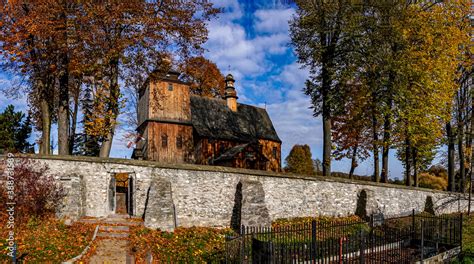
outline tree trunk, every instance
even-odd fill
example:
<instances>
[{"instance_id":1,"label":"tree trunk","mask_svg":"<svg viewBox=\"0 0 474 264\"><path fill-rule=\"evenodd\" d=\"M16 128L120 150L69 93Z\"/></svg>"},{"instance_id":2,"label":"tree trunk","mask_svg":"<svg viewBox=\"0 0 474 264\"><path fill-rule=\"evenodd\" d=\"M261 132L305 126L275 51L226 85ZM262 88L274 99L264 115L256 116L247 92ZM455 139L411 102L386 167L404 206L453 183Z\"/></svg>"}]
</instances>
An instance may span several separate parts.
<instances>
[{"instance_id":1,"label":"tree trunk","mask_svg":"<svg viewBox=\"0 0 474 264\"><path fill-rule=\"evenodd\" d=\"M330 105L328 101L328 94L331 86L329 73L327 69L328 65L325 63L323 63L322 74L322 89L323 103L322 101L323 107L322 115L323 123L323 176L331 176L331 155L332 149L331 128L331 109Z\"/></svg>"},{"instance_id":2,"label":"tree trunk","mask_svg":"<svg viewBox=\"0 0 474 264\"><path fill-rule=\"evenodd\" d=\"M465 190L465 169L464 148L464 125L462 121L463 120L461 120L458 125L458 147L459 159L459 163L460 173L459 171L460 179L460 187L459 191L463 193Z\"/></svg>"},{"instance_id":3,"label":"tree trunk","mask_svg":"<svg viewBox=\"0 0 474 264\"><path fill-rule=\"evenodd\" d=\"M332 145L331 138L331 120L328 116L324 115L323 116L323 176L331 176L331 143Z\"/></svg>"},{"instance_id":4,"label":"tree trunk","mask_svg":"<svg viewBox=\"0 0 474 264\"><path fill-rule=\"evenodd\" d=\"M61 43L58 59L59 69L59 89L58 96L59 94L58 113L58 155L70 155L69 148L70 150L69 139L69 92L69 70L68 37L68 26L67 22L68 18L66 13L62 12L60 16L61 21L63 21L63 27L59 29L63 32L61 35L60 39L56 39L56 41ZM63 4L66 9L67 7L66 1Z\"/></svg>"},{"instance_id":5,"label":"tree trunk","mask_svg":"<svg viewBox=\"0 0 474 264\"><path fill-rule=\"evenodd\" d=\"M473 176L472 172L473 168L474 158L473 160L474 155L471 155L470 171L470 175L469 180L470 178L469 184L468 207L468 215L472 214L471 213L472 194L473 190ZM471 154L472 152L472 144L471 146Z\"/></svg>"},{"instance_id":6,"label":"tree trunk","mask_svg":"<svg viewBox=\"0 0 474 264\"><path fill-rule=\"evenodd\" d=\"M73 112L71 118L71 126L69 134L69 153L72 154L74 149L76 137L76 131L77 119L79 107L80 87L81 83L79 80L74 84L77 85L73 88L75 89L73 98L74 100L74 105Z\"/></svg>"},{"instance_id":7,"label":"tree trunk","mask_svg":"<svg viewBox=\"0 0 474 264\"><path fill-rule=\"evenodd\" d=\"M412 150L412 154L413 168L413 172L414 186L417 187L419 186L418 176L417 165L417 153L416 148L413 147Z\"/></svg>"},{"instance_id":8,"label":"tree trunk","mask_svg":"<svg viewBox=\"0 0 474 264\"><path fill-rule=\"evenodd\" d=\"M411 166L410 168L411 162L410 158L411 152L411 143L409 138L408 131L406 131L405 148L405 162L406 170L405 177L406 175L405 183L406 181L406 186L412 186L410 171L411 173Z\"/></svg>"},{"instance_id":9,"label":"tree trunk","mask_svg":"<svg viewBox=\"0 0 474 264\"><path fill-rule=\"evenodd\" d=\"M58 117L58 155L69 155L69 120L69 94L68 79L67 64L67 59L65 59L62 72L59 77L59 94Z\"/></svg>"},{"instance_id":10,"label":"tree trunk","mask_svg":"<svg viewBox=\"0 0 474 264\"><path fill-rule=\"evenodd\" d=\"M391 123L391 114L386 114L384 117L384 132L383 139L382 160L381 182L386 183L388 182L388 171L389 157L390 143L390 139L391 133L390 135ZM391 102L390 104L390 110L391 108Z\"/></svg>"},{"instance_id":11,"label":"tree trunk","mask_svg":"<svg viewBox=\"0 0 474 264\"><path fill-rule=\"evenodd\" d=\"M41 113L42 127L42 132L40 149L39 153L42 155L50 155L51 153L51 147L50 143L51 137L50 133L51 131L51 119L50 108L48 102L46 98L42 98L40 104Z\"/></svg>"},{"instance_id":12,"label":"tree trunk","mask_svg":"<svg viewBox=\"0 0 474 264\"><path fill-rule=\"evenodd\" d=\"M448 139L448 191L452 191L451 192L455 191L455 182L454 173L455 175L454 166L454 155L455 149L451 123L449 122L447 123L446 124L446 131Z\"/></svg>"},{"instance_id":13,"label":"tree trunk","mask_svg":"<svg viewBox=\"0 0 474 264\"><path fill-rule=\"evenodd\" d=\"M99 156L102 157L109 157L112 146L116 123L116 119L118 115L119 111L119 101L118 103L120 93L118 81L119 67L118 62L118 58L116 58L111 60L110 65L110 98L109 109L112 115L109 119L109 130L101 146Z\"/></svg>"},{"instance_id":14,"label":"tree trunk","mask_svg":"<svg viewBox=\"0 0 474 264\"><path fill-rule=\"evenodd\" d=\"M373 178L374 182L379 182L380 180L379 175L379 159L378 134L377 128L378 124L377 123L377 119L375 114L375 110L373 108L372 119L373 139L373 145L374 165L374 171Z\"/></svg>"},{"instance_id":15,"label":"tree trunk","mask_svg":"<svg viewBox=\"0 0 474 264\"><path fill-rule=\"evenodd\" d=\"M351 166L349 174L349 178L352 179L353 179L353 175L356 167L358 166L357 161L357 151L358 147L357 145L353 147L353 151L351 159Z\"/></svg>"}]
</instances>

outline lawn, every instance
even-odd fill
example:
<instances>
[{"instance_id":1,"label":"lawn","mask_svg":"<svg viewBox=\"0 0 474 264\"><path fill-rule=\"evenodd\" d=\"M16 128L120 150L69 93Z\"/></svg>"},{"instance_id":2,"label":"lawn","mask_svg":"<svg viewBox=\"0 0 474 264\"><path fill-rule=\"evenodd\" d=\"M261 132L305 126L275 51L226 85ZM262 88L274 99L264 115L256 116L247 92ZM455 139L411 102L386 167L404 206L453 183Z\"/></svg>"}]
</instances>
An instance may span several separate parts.
<instances>
[{"instance_id":1,"label":"lawn","mask_svg":"<svg viewBox=\"0 0 474 264\"><path fill-rule=\"evenodd\" d=\"M130 250L139 263L144 262L148 253L152 254L155 261L166 263L219 263L225 260L225 239L226 235L234 234L230 229L221 229L202 227L194 227L188 228L178 227L172 232L166 232L158 230L153 230L142 227L136 227L131 230L130 243Z\"/></svg>"},{"instance_id":2,"label":"lawn","mask_svg":"<svg viewBox=\"0 0 474 264\"><path fill-rule=\"evenodd\" d=\"M41 220L32 218L26 223L15 228L15 240L18 246L17 258L23 262L28 263L60 263L80 254L88 244L92 237L95 226L85 224L75 223L70 226L64 224L64 222L52 217L48 217ZM4 217L0 217L0 223L2 227L0 230L0 263L11 263L11 259L6 255L7 251L6 247L7 243L6 239L9 230L5 228L6 224Z\"/></svg>"},{"instance_id":3,"label":"lawn","mask_svg":"<svg viewBox=\"0 0 474 264\"><path fill-rule=\"evenodd\" d=\"M471 214L471 216L466 218L464 222L463 243L463 252L466 254L474 256L474 214Z\"/></svg>"}]
</instances>

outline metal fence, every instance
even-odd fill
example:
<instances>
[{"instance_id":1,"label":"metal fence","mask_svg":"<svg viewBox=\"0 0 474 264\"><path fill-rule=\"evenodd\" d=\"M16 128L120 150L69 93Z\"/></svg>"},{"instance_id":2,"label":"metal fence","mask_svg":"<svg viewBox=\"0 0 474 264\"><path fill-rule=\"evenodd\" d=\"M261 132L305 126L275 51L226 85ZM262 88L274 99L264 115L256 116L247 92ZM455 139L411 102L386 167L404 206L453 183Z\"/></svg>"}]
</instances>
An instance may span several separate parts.
<instances>
[{"instance_id":1,"label":"metal fence","mask_svg":"<svg viewBox=\"0 0 474 264\"><path fill-rule=\"evenodd\" d=\"M226 238L226 263L412 263L432 256L461 245L462 237L462 215L439 216L417 215L413 214L410 216L386 219L379 215L374 215L366 221L349 221L323 222L313 221L304 223L283 225L268 227L248 227L242 226L238 236Z\"/></svg>"}]
</instances>

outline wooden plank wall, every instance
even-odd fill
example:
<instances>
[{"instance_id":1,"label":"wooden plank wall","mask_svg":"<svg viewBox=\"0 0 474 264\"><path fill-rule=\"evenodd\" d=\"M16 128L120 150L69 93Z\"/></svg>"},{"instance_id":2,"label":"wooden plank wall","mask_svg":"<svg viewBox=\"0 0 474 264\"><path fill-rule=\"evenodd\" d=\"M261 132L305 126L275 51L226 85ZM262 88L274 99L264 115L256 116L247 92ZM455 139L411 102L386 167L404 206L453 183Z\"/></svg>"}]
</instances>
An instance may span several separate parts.
<instances>
[{"instance_id":1,"label":"wooden plank wall","mask_svg":"<svg viewBox=\"0 0 474 264\"><path fill-rule=\"evenodd\" d=\"M243 142L228 141L222 140L212 140L204 138L201 138L195 146L195 151L196 163L208 165L210 159L216 158L228 149L238 145L243 144ZM281 171L281 143L268 140L259 140L261 150L260 154L265 156L269 161L264 163L258 162L254 165L257 167L249 169L257 169L273 171L277 172ZM240 168L248 168L246 164L245 157L245 152L258 152L258 146L248 146L242 153L238 154L232 162L222 163L221 166L230 166ZM276 157L273 156L273 148L276 147Z\"/></svg>"},{"instance_id":2,"label":"wooden plank wall","mask_svg":"<svg viewBox=\"0 0 474 264\"><path fill-rule=\"evenodd\" d=\"M273 141L260 139L259 143L262 147L262 151L265 156L269 159L269 163L267 169L265 170L280 172L281 170L281 144L282 143ZM273 150L274 146L276 149L276 158L273 154Z\"/></svg>"},{"instance_id":3,"label":"wooden plank wall","mask_svg":"<svg viewBox=\"0 0 474 264\"><path fill-rule=\"evenodd\" d=\"M149 105L149 118L152 119L170 120L179 121L191 121L190 97L188 85L180 83L168 81L159 81L157 82L151 82L150 86ZM168 88L169 84L173 85L173 90L170 92Z\"/></svg>"},{"instance_id":4,"label":"wooden plank wall","mask_svg":"<svg viewBox=\"0 0 474 264\"><path fill-rule=\"evenodd\" d=\"M144 87L140 94L138 105L138 125L141 125L145 120L149 118L149 84L147 84L145 88Z\"/></svg>"},{"instance_id":5,"label":"wooden plank wall","mask_svg":"<svg viewBox=\"0 0 474 264\"><path fill-rule=\"evenodd\" d=\"M148 146L146 155L147 159L167 163L194 163L192 148L193 150L193 140L192 136L193 130L192 126L173 124L150 122L148 125ZM167 135L167 147L162 146L162 135ZM177 146L177 139L180 135L182 138L182 146L180 150Z\"/></svg>"}]
</instances>

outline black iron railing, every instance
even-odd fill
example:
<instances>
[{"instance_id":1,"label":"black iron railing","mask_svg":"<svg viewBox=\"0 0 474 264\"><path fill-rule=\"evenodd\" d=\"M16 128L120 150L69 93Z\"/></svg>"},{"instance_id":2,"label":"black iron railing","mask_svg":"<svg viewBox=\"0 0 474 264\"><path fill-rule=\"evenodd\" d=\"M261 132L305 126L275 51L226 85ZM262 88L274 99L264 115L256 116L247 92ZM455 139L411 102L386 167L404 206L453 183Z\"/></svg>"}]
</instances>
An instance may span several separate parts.
<instances>
[{"instance_id":1,"label":"black iron railing","mask_svg":"<svg viewBox=\"0 0 474 264\"><path fill-rule=\"evenodd\" d=\"M268 227L250 227L242 226L238 236L228 238L226 244L226 263L398 263L412 263L432 256L455 247L461 246L462 236L462 215L436 216L414 214L410 216L385 219L379 216L373 216L366 221L353 221L323 222L313 221L305 223L284 225Z\"/></svg>"}]
</instances>

